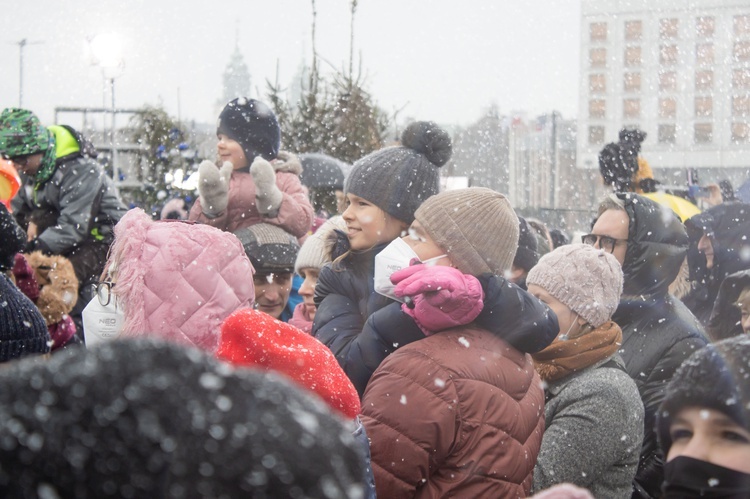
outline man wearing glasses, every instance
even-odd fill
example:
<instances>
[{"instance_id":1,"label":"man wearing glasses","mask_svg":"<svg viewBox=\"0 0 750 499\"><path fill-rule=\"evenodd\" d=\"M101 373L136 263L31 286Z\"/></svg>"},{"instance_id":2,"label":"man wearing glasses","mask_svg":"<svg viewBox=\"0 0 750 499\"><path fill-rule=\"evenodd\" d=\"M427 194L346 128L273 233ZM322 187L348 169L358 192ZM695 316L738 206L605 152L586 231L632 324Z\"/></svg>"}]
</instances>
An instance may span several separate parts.
<instances>
[{"instance_id":1,"label":"man wearing glasses","mask_svg":"<svg viewBox=\"0 0 750 499\"><path fill-rule=\"evenodd\" d=\"M86 144L71 128L62 126L44 127L36 115L25 109L9 108L0 113L0 154L11 160L21 175L23 185L12 202L15 217L29 235L24 252L39 250L47 254L65 256L71 261L80 284L78 303L71 314L81 335L80 312L88 301L88 284L96 282L103 269L109 245L113 237L113 227L126 211L115 190L112 181L97 163L85 155Z\"/></svg>"},{"instance_id":2,"label":"man wearing glasses","mask_svg":"<svg viewBox=\"0 0 750 499\"><path fill-rule=\"evenodd\" d=\"M657 409L664 397L664 391L667 383L684 360L707 343L702 327L685 305L669 293L668 288L678 275L687 251L688 240L685 228L674 212L645 197L631 193L617 193L605 199L599 207L598 215L590 234L582 236L582 242L612 253L622 266L624 276L622 299L612 319L622 328L623 336L620 352L625 362L627 372L635 380L645 408L645 430L639 466L634 483L635 490L634 497L659 497L662 480L663 457L659 453L654 426Z\"/></svg>"}]
</instances>

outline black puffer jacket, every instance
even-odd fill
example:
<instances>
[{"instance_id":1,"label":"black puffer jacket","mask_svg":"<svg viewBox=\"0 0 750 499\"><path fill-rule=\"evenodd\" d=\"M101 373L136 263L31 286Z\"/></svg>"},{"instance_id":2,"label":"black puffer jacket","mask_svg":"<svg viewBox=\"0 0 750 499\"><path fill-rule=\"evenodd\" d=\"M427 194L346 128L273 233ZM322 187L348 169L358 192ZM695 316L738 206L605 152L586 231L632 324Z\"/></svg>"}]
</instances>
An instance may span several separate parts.
<instances>
[{"instance_id":1,"label":"black puffer jacket","mask_svg":"<svg viewBox=\"0 0 750 499\"><path fill-rule=\"evenodd\" d=\"M553 341L560 331L556 316L537 298L501 277L490 274L484 274L478 278L485 293L484 308L474 322L475 325L496 335L523 353L535 353L543 349ZM403 312L400 303L394 302L382 308L368 317L361 334L351 342L348 354L342 366L358 391L361 398L372 375L384 359L391 353L403 346L425 337L411 317Z\"/></svg>"},{"instance_id":2,"label":"black puffer jacket","mask_svg":"<svg viewBox=\"0 0 750 499\"><path fill-rule=\"evenodd\" d=\"M750 270L745 270L728 275L721 284L707 328L710 339L715 342L743 334L743 329L741 323L741 313L739 309L736 305L739 296L745 288L750 287Z\"/></svg>"},{"instance_id":3,"label":"black puffer jacket","mask_svg":"<svg viewBox=\"0 0 750 499\"><path fill-rule=\"evenodd\" d=\"M692 290L683 300L685 304L704 325L708 324L718 292L723 280L730 274L750 268L750 205L737 202L731 202L718 205L690 218L685 223L690 241L688 260ZM704 234L708 236L711 242L714 254L712 268L708 270L705 255L697 250L698 242Z\"/></svg>"},{"instance_id":4,"label":"black puffer jacket","mask_svg":"<svg viewBox=\"0 0 750 499\"><path fill-rule=\"evenodd\" d=\"M635 380L645 408L645 431L636 483L652 496L660 495L663 460L659 452L654 426L656 412L664 396L667 383L684 360L707 343L702 327L692 314L679 300L668 293L668 288L677 275L686 253L688 240L684 226L672 211L644 197L630 193L619 193L618 197L623 201L630 221L627 250L623 266L624 280L623 297L613 319L623 330L623 343L620 352L629 375ZM634 497L649 497L643 493Z\"/></svg>"},{"instance_id":5,"label":"black puffer jacket","mask_svg":"<svg viewBox=\"0 0 750 499\"><path fill-rule=\"evenodd\" d=\"M374 258L387 244L381 244L366 252L350 253L341 261L328 264L321 269L315 291L315 301L317 308L311 333L332 350L342 367L346 366L352 341L360 334L368 317L375 312L394 301L374 291ZM348 248L348 241L336 244L336 248ZM341 240L345 235L335 230L334 236ZM337 258L339 250L334 249L331 255L333 260Z\"/></svg>"}]
</instances>

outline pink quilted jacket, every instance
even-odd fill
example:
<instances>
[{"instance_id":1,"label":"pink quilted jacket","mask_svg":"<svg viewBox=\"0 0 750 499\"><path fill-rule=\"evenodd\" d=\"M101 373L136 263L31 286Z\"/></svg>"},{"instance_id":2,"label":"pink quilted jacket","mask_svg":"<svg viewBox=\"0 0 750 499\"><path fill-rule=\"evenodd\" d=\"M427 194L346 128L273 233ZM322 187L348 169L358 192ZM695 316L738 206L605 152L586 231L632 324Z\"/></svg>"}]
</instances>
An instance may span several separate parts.
<instances>
[{"instance_id":1,"label":"pink quilted jacket","mask_svg":"<svg viewBox=\"0 0 750 499\"><path fill-rule=\"evenodd\" d=\"M212 353L218 348L221 322L238 308L251 307L254 301L253 268L240 242L234 235L209 226L179 221L154 221L140 209L136 208L128 212L115 227L115 240L111 248L107 268L115 285L113 289L123 307L126 318L121 337L154 336L184 344L193 345Z\"/></svg>"}]
</instances>

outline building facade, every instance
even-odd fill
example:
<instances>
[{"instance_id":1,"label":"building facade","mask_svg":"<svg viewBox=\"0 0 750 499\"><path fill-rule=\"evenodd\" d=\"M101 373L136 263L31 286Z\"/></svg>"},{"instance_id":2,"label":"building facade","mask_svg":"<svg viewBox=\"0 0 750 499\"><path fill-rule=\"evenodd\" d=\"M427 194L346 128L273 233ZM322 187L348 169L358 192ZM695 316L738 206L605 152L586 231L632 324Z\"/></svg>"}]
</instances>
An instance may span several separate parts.
<instances>
[{"instance_id":1,"label":"building facade","mask_svg":"<svg viewBox=\"0 0 750 499\"><path fill-rule=\"evenodd\" d=\"M735 183L747 178L750 165L750 1L739 0L583 0L582 7L580 95L576 162L578 168L598 168L598 153L606 143L618 141L618 131L624 127L638 127L648 134L641 153L660 175L684 178L677 170L697 169L705 181L718 181L717 175L730 176Z\"/></svg>"}]
</instances>

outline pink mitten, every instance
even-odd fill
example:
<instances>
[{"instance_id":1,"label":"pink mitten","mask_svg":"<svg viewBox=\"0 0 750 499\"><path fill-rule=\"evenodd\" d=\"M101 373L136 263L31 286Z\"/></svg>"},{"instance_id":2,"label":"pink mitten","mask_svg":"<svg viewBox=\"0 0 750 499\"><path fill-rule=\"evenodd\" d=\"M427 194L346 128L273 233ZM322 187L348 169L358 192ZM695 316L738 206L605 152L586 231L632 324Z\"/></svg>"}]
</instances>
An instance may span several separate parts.
<instances>
[{"instance_id":1,"label":"pink mitten","mask_svg":"<svg viewBox=\"0 0 750 499\"><path fill-rule=\"evenodd\" d=\"M442 330L470 323L477 317L483 308L484 293L480 283L475 276L464 274L453 267L443 266L414 265L391 274L391 280L396 286L394 291L397 297L411 297L411 303L402 304L402 310L413 318L425 334L429 335Z\"/></svg>"}]
</instances>

